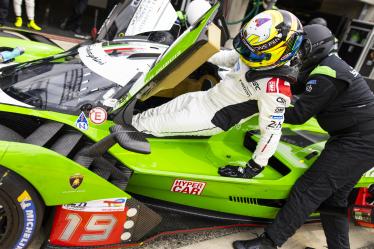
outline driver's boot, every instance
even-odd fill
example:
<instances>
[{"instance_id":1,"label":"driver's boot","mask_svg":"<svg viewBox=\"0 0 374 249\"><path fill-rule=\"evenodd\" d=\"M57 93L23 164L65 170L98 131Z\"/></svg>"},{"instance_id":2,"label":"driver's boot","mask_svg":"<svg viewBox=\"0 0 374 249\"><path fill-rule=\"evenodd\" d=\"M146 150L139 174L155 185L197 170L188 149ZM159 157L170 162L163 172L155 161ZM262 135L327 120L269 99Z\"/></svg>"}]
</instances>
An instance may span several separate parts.
<instances>
[{"instance_id":1,"label":"driver's boot","mask_svg":"<svg viewBox=\"0 0 374 249\"><path fill-rule=\"evenodd\" d=\"M265 233L261 235L258 238L250 240L245 240L235 241L233 244L234 249L277 249L277 247L270 238L269 239Z\"/></svg>"},{"instance_id":2,"label":"driver's boot","mask_svg":"<svg viewBox=\"0 0 374 249\"><path fill-rule=\"evenodd\" d=\"M37 25L34 20L30 20L27 26L29 27L27 28L35 29L33 30L40 31L42 28Z\"/></svg>"},{"instance_id":3,"label":"driver's boot","mask_svg":"<svg viewBox=\"0 0 374 249\"><path fill-rule=\"evenodd\" d=\"M23 22L22 17L17 16L16 19L15 24L14 22L15 27L21 28L20 27L22 26Z\"/></svg>"}]
</instances>

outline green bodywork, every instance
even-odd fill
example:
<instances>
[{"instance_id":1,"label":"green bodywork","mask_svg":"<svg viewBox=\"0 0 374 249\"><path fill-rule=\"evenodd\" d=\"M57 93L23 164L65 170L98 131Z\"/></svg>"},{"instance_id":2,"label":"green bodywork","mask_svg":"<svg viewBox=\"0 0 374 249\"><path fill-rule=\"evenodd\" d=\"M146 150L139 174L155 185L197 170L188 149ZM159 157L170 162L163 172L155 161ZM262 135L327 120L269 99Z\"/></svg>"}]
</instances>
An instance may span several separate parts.
<instances>
[{"instance_id":1,"label":"green bodywork","mask_svg":"<svg viewBox=\"0 0 374 249\"><path fill-rule=\"evenodd\" d=\"M193 207L233 214L264 218L274 218L278 209L270 206L261 205L261 200L282 200L286 199L294 183L311 165L318 158L315 156L308 160L306 156L315 151L319 153L324 148L324 142L315 143L303 148L286 142L281 141L274 156L289 169L290 173L283 175L273 168L271 163L257 176L253 179L243 179L222 177L217 174L218 167L225 165L244 165L251 157L251 152L243 145L245 137L248 131L258 130L258 120L256 115L241 124L235 126L229 130L208 138L190 138L186 137L164 138L147 138L151 146L151 154L145 155L128 151L115 144L108 152L124 165L133 170L126 192ZM120 197L129 197L131 196L72 160L45 148L33 145L2 141L0 145L0 165L15 171L34 186L41 196L46 204L51 206L98 199ZM21 115L29 115L66 124L82 133L94 142L97 142L110 134L109 128L114 124L109 120L101 125L96 125L89 121L89 130L77 130L75 123L78 116L49 111L43 111L37 109L0 104L0 112L8 112ZM206 183L201 195L193 195L170 191L176 179L189 180ZM166 67L176 57L171 54L176 52L171 48L164 59L159 61L146 77L145 82L150 82L161 69ZM325 134L318 125L315 119L311 119L305 124L301 126L284 125L284 128L293 131L302 130ZM76 174L84 175L84 179L80 187L74 190L70 185L69 178ZM357 187L366 187L374 183L374 174L369 173L359 181ZM259 135L255 133L250 138L255 142L259 140ZM206 14L212 16L218 5ZM208 18L204 17L201 25L205 26ZM129 103L127 97L122 106ZM199 25L195 30L204 30ZM198 37L200 33L193 36Z\"/></svg>"},{"instance_id":2,"label":"green bodywork","mask_svg":"<svg viewBox=\"0 0 374 249\"><path fill-rule=\"evenodd\" d=\"M20 63L38 59L54 55L63 52L63 49L59 48L59 47L51 45L33 41L25 40L14 38L4 37L0 37L0 47L8 47L12 48L21 47L25 50L25 53L15 58L15 62Z\"/></svg>"},{"instance_id":3,"label":"green bodywork","mask_svg":"<svg viewBox=\"0 0 374 249\"><path fill-rule=\"evenodd\" d=\"M129 195L87 169L73 161L51 150L35 145L20 143L0 141L0 165L4 166L16 172L34 186L38 191L46 204L52 206L62 204L66 204L98 199L122 197L130 197ZM46 111L34 110L20 107L4 105L0 104L0 111L4 111L26 115L30 115L63 123L75 127L76 116ZM86 135L97 142L108 134L111 121L105 124L97 127L101 128L96 130L95 125L92 124ZM84 176L81 186L74 190L69 183L70 177L76 174L79 174ZM115 145L113 149L120 146Z\"/></svg>"},{"instance_id":4,"label":"green bodywork","mask_svg":"<svg viewBox=\"0 0 374 249\"><path fill-rule=\"evenodd\" d=\"M277 212L276 208L258 205L255 199L285 199L294 183L316 159L306 160L305 156L312 151L320 151L325 146L323 142L311 145L305 148L298 147L281 141L275 156L292 171L284 177L269 165L260 175L253 179L222 178L217 173L217 167L228 164L243 165L251 156L251 152L243 146L244 137L247 131L257 129L257 115L246 122L227 131L208 138L148 138L153 153L146 155L130 152L117 145L113 146L108 152L134 171L126 191L153 198L180 204L228 213L265 218L273 218ZM0 142L1 157L0 164L16 172L28 181L37 189L47 205L54 205L98 199L117 197L129 197L129 195L73 161L47 149L38 146L9 142ZM76 116L0 104L0 110L9 112L35 116L64 123L76 129L75 124ZM190 180L207 183L201 195L192 195L170 191L175 179ZM109 128L113 123L109 120L103 125L95 125L90 122L90 128L86 131L80 131L93 140L98 141L109 134ZM316 120L312 119L302 126L283 125L292 130L307 130L317 132L324 132L317 126ZM75 191L69 184L69 177L77 173L83 174L84 178L82 185ZM357 187L366 187L374 182L374 176L362 177ZM229 197L247 197L253 199L253 203L244 203L231 201ZM252 139L256 142L260 137L253 134Z\"/></svg>"},{"instance_id":5,"label":"green bodywork","mask_svg":"<svg viewBox=\"0 0 374 249\"><path fill-rule=\"evenodd\" d=\"M0 165L4 165L28 180L41 195L46 205L51 206L58 205L62 203L74 203L96 199L128 197L130 196L113 185L108 185L107 181L85 168L65 157L52 151L39 146L21 143L0 141L0 150L2 154L0 161ZM70 177L76 175L83 175L84 179L78 189L73 189L69 184Z\"/></svg>"}]
</instances>

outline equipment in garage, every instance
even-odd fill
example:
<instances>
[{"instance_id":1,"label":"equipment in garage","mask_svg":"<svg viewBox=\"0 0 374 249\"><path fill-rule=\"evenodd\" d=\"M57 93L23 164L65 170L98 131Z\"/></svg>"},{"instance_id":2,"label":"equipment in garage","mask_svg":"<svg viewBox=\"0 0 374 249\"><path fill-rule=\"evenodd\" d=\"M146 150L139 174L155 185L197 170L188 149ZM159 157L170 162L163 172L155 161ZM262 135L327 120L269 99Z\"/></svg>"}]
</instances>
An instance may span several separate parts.
<instances>
[{"instance_id":1,"label":"equipment in garage","mask_svg":"<svg viewBox=\"0 0 374 249\"><path fill-rule=\"evenodd\" d=\"M353 67L363 76L365 77L369 84L372 90L374 89L374 29L374 23L367 22L359 20L352 20L346 31L343 39L341 42L339 52L340 57L349 63Z\"/></svg>"},{"instance_id":2,"label":"equipment in garage","mask_svg":"<svg viewBox=\"0 0 374 249\"><path fill-rule=\"evenodd\" d=\"M364 188L360 188L358 194L355 204L353 208L353 218L356 225L367 227L374 228L374 187L373 185L370 189Z\"/></svg>"}]
</instances>

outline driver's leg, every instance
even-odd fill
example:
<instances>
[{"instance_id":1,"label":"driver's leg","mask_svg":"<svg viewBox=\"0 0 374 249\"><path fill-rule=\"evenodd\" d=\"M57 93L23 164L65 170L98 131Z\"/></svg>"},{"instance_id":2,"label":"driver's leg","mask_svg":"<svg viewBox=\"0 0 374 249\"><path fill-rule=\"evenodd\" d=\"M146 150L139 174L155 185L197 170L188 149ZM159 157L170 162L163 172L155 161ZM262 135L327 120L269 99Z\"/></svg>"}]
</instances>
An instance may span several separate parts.
<instances>
[{"instance_id":1,"label":"driver's leg","mask_svg":"<svg viewBox=\"0 0 374 249\"><path fill-rule=\"evenodd\" d=\"M214 125L211 121L214 111L206 107L205 92L194 92L179 96L165 104L155 108L150 109L134 116L131 124L140 131L157 136L167 136L190 135L210 136L221 132L222 130Z\"/></svg>"},{"instance_id":2,"label":"driver's leg","mask_svg":"<svg viewBox=\"0 0 374 249\"><path fill-rule=\"evenodd\" d=\"M17 27L21 27L22 25L22 1L24 0L13 0L13 6L16 18L15 24L13 24Z\"/></svg>"},{"instance_id":3,"label":"driver's leg","mask_svg":"<svg viewBox=\"0 0 374 249\"><path fill-rule=\"evenodd\" d=\"M26 10L29 21L28 26L30 28L39 31L41 30L41 26L40 28L35 22L35 0L25 0L26 6Z\"/></svg>"},{"instance_id":4,"label":"driver's leg","mask_svg":"<svg viewBox=\"0 0 374 249\"><path fill-rule=\"evenodd\" d=\"M258 112L258 108L251 108L249 112L247 108L243 113L243 106L248 107L248 102L250 99L237 84L234 80L229 79L223 81L207 91L194 92L181 95L165 104L133 116L132 125L140 131L157 136L172 136L185 135L210 136L226 130L253 114ZM236 117L238 114L240 117Z\"/></svg>"}]
</instances>

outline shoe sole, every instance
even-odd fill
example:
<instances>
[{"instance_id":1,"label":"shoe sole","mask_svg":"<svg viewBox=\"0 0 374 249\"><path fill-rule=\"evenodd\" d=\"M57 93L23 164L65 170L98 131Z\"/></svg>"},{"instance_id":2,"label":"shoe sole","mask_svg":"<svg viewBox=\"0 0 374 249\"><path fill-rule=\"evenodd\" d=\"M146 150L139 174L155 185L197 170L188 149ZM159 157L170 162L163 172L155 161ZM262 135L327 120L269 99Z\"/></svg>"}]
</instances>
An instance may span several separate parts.
<instances>
[{"instance_id":1,"label":"shoe sole","mask_svg":"<svg viewBox=\"0 0 374 249\"><path fill-rule=\"evenodd\" d=\"M233 245L232 243L234 249L246 249L246 247L241 244L243 243L236 241L234 243L233 241Z\"/></svg>"}]
</instances>

